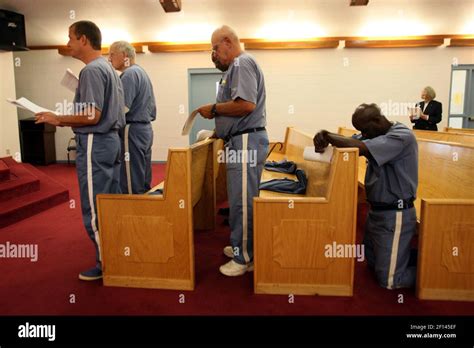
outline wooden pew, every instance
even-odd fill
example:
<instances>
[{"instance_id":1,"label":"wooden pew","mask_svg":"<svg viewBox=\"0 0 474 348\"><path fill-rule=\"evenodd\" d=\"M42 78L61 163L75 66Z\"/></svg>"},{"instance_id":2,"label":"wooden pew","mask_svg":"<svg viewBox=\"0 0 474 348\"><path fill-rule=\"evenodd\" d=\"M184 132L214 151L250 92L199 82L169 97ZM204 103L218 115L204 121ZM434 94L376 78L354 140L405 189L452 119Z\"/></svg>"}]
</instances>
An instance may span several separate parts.
<instances>
[{"instance_id":1,"label":"wooden pew","mask_svg":"<svg viewBox=\"0 0 474 348\"><path fill-rule=\"evenodd\" d=\"M457 300L474 301L474 189L474 145L439 141L419 138L417 133L417 139L419 151L419 184L415 203L419 225L419 247L417 289L417 296L422 299ZM359 167L359 178L365 176L365 168ZM352 131L340 130L339 134L348 134ZM461 135L453 133L453 137ZM432 134L441 132L428 132ZM362 187L364 182L359 182Z\"/></svg>"},{"instance_id":2,"label":"wooden pew","mask_svg":"<svg viewBox=\"0 0 474 348\"><path fill-rule=\"evenodd\" d=\"M303 159L304 147L313 145L312 136L291 128L287 128L283 151L272 152L269 160L280 160L285 157L297 164L298 168L304 170L308 179L307 195L286 194L260 190L260 197L254 199L254 289L257 294L288 294L353 296L354 258L331 258L325 256L326 246L338 245L355 245L356 214L357 202L357 170L358 148L335 149L331 163L310 162ZM291 175L272 172L263 170L262 181L284 177L292 178Z\"/></svg>"},{"instance_id":3,"label":"wooden pew","mask_svg":"<svg viewBox=\"0 0 474 348\"><path fill-rule=\"evenodd\" d=\"M417 206L420 213L419 246L417 285L417 296L422 299L474 301L474 189L474 146L418 139L419 151L419 182L417 203L421 201L421 208Z\"/></svg>"},{"instance_id":4,"label":"wooden pew","mask_svg":"<svg viewBox=\"0 0 474 348\"><path fill-rule=\"evenodd\" d=\"M445 127L444 130L446 132L462 133L469 134L474 134L474 129L466 128L457 128Z\"/></svg>"},{"instance_id":5,"label":"wooden pew","mask_svg":"<svg viewBox=\"0 0 474 348\"><path fill-rule=\"evenodd\" d=\"M215 154L217 143L213 140L206 140L195 144L188 148L177 148L169 149L165 180L161 185L165 192L161 195L148 194L140 195L124 195L102 194L97 196L97 200L104 285L109 286L193 290L195 285L193 229L211 229L215 227L215 201L216 197L215 182Z\"/></svg>"}]
</instances>

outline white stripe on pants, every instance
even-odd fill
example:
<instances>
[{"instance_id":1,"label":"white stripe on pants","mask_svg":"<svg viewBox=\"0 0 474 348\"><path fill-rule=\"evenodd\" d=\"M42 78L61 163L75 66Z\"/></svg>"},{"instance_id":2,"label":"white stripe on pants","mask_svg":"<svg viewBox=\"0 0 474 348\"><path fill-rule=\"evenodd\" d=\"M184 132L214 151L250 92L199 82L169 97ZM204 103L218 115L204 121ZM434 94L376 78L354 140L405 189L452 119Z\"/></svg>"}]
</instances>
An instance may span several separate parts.
<instances>
[{"instance_id":1,"label":"white stripe on pants","mask_svg":"<svg viewBox=\"0 0 474 348\"><path fill-rule=\"evenodd\" d=\"M124 138L124 142L125 158L124 158L126 170L126 175L128 192L130 194L134 193L132 191L131 171L130 164L131 159L130 157L131 155L129 149L129 134L130 124L125 125ZM127 157L128 154L128 159Z\"/></svg>"},{"instance_id":2,"label":"white stripe on pants","mask_svg":"<svg viewBox=\"0 0 474 348\"><path fill-rule=\"evenodd\" d=\"M93 141L94 133L88 134L87 151L87 176L88 190L89 206L91 210L91 226L94 233L96 244L97 242L99 253L99 261L101 261L100 243L99 239L99 235L96 222L97 220L95 210L95 205L93 191L93 176L92 157L92 153Z\"/></svg>"},{"instance_id":3,"label":"white stripe on pants","mask_svg":"<svg viewBox=\"0 0 474 348\"><path fill-rule=\"evenodd\" d=\"M242 245L243 249L242 253L246 263L250 263L250 258L248 254L248 211L247 198L248 194L247 187L247 166L248 160L247 156L248 146L248 134L243 134L242 137L242 222L243 232L242 230L243 241Z\"/></svg>"},{"instance_id":4,"label":"white stripe on pants","mask_svg":"<svg viewBox=\"0 0 474 348\"><path fill-rule=\"evenodd\" d=\"M396 219L395 228L392 246L391 256L389 269L388 280L388 289L393 289L394 278L395 270L396 272L398 253L399 243L402 225L403 211L396 211Z\"/></svg>"}]
</instances>

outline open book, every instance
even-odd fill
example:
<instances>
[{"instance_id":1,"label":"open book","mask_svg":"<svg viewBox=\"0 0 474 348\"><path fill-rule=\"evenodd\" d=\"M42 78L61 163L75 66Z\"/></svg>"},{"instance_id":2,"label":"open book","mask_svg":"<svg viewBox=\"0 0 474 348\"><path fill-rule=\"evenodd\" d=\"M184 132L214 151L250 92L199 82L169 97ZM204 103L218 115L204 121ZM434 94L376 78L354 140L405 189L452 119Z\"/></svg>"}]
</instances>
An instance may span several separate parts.
<instances>
[{"instance_id":1,"label":"open book","mask_svg":"<svg viewBox=\"0 0 474 348\"><path fill-rule=\"evenodd\" d=\"M421 114L421 107L419 106L415 106L417 107L409 107L408 110L410 116L414 116L414 119L416 119L420 118Z\"/></svg>"},{"instance_id":2,"label":"open book","mask_svg":"<svg viewBox=\"0 0 474 348\"><path fill-rule=\"evenodd\" d=\"M51 112L55 114L57 114L57 113L51 110L42 107L35 104L26 98L22 97L16 100L15 100L8 98L7 101L16 106L19 108L25 109L33 113L46 112Z\"/></svg>"},{"instance_id":3,"label":"open book","mask_svg":"<svg viewBox=\"0 0 474 348\"><path fill-rule=\"evenodd\" d=\"M65 73L60 83L60 84L68 89L74 93L75 93L78 86L79 80L77 76L68 68Z\"/></svg>"}]
</instances>

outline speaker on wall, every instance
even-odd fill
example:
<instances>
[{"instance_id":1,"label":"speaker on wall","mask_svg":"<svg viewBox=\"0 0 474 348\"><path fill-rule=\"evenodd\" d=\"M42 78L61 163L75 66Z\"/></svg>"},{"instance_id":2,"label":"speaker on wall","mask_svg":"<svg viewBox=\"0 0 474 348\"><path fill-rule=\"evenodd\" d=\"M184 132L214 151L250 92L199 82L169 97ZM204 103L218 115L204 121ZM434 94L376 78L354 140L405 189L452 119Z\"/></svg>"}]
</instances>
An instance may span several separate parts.
<instances>
[{"instance_id":1,"label":"speaker on wall","mask_svg":"<svg viewBox=\"0 0 474 348\"><path fill-rule=\"evenodd\" d=\"M10 11L0 9L0 50L9 51L21 51L28 50L26 43L25 23L24 16L20 14Z\"/></svg>"}]
</instances>

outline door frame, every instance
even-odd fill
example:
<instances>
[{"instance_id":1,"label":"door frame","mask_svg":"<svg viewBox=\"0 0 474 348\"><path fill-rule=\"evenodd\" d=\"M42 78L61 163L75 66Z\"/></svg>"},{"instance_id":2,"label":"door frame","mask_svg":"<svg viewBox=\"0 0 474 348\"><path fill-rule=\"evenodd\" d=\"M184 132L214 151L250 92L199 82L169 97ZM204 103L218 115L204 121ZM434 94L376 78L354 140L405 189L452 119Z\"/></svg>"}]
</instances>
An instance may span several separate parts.
<instances>
[{"instance_id":1,"label":"door frame","mask_svg":"<svg viewBox=\"0 0 474 348\"><path fill-rule=\"evenodd\" d=\"M470 91L470 87L472 82L472 77L474 73L474 64L460 64L456 65L451 65L450 88L449 90L448 119L447 125L450 126L450 118L462 118L462 128L467 128L469 124L469 119L473 116L474 112L474 100L471 100L471 93L474 91ZM457 70L466 70L466 80L464 92L464 106L463 104L464 114L462 115L458 114L452 115L451 114L452 84L453 80L453 72Z\"/></svg>"}]
</instances>

